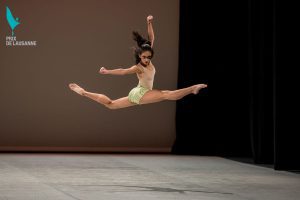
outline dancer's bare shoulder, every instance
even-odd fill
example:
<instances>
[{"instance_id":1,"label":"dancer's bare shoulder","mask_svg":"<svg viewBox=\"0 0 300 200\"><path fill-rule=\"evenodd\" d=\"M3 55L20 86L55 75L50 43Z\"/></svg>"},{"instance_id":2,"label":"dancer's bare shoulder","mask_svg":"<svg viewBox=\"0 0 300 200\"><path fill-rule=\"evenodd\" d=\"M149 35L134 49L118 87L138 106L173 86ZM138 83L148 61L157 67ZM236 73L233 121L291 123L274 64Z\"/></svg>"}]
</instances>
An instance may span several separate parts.
<instances>
[{"instance_id":1,"label":"dancer's bare shoulder","mask_svg":"<svg viewBox=\"0 0 300 200\"><path fill-rule=\"evenodd\" d=\"M138 65L134 65L126 69L126 74L138 73L142 73L140 67L139 69Z\"/></svg>"},{"instance_id":2,"label":"dancer's bare shoulder","mask_svg":"<svg viewBox=\"0 0 300 200\"><path fill-rule=\"evenodd\" d=\"M151 70L155 70L155 67L152 63L151 61L147 67L147 69Z\"/></svg>"}]
</instances>

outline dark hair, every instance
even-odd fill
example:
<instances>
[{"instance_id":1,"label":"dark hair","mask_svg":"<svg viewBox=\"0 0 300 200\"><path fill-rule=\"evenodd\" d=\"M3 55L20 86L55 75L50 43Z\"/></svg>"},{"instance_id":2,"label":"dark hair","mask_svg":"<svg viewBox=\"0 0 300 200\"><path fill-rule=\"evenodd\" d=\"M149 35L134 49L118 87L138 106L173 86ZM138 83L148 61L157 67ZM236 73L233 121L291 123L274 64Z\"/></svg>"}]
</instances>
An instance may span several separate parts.
<instances>
[{"instance_id":1,"label":"dark hair","mask_svg":"<svg viewBox=\"0 0 300 200\"><path fill-rule=\"evenodd\" d=\"M137 65L140 61L141 60L139 56L140 55L144 52L146 51L150 51L153 58L154 52L151 46L151 42L148 40L142 37L137 31L133 31L133 38L137 43L137 47L134 47L135 59L136 59L136 63Z\"/></svg>"}]
</instances>

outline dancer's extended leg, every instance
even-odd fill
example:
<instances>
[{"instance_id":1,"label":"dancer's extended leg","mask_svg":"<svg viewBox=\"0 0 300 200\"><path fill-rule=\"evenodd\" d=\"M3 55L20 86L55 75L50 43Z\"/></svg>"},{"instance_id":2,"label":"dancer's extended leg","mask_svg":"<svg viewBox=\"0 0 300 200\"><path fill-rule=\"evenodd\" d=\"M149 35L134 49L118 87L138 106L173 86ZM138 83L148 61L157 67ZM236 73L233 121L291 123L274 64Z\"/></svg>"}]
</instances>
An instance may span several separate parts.
<instances>
[{"instance_id":1,"label":"dancer's extended leg","mask_svg":"<svg viewBox=\"0 0 300 200\"><path fill-rule=\"evenodd\" d=\"M162 90L164 91L158 90L152 90L148 91L142 98L141 97L140 104L145 104L159 102L165 100L178 100L182 98L187 95L192 94L196 94L198 93L200 89L205 88L208 86L205 84L198 84L185 88L171 91L167 90Z\"/></svg>"},{"instance_id":2,"label":"dancer's extended leg","mask_svg":"<svg viewBox=\"0 0 300 200\"><path fill-rule=\"evenodd\" d=\"M128 97L124 97L119 99L113 100L112 100L108 97L106 95L89 92L85 90L76 84L74 83L70 83L72 84L69 84L70 89L82 96L88 97L89 98L111 109L116 109L123 108L136 105L130 102L129 103Z\"/></svg>"}]
</instances>

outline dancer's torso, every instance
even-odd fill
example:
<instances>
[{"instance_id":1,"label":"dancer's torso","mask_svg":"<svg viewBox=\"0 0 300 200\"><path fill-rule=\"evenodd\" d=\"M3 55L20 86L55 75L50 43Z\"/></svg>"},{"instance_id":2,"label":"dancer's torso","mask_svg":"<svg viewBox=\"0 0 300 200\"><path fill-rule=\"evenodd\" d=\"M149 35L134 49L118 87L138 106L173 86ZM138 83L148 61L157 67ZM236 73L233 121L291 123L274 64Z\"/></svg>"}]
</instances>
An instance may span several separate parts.
<instances>
[{"instance_id":1,"label":"dancer's torso","mask_svg":"<svg viewBox=\"0 0 300 200\"><path fill-rule=\"evenodd\" d=\"M144 67L139 64L137 66L141 69L142 73L137 73L137 76L139 80L139 85L141 85L141 86L149 89L152 90L153 86L154 79L155 73L155 68L153 64L151 63L146 67Z\"/></svg>"}]
</instances>

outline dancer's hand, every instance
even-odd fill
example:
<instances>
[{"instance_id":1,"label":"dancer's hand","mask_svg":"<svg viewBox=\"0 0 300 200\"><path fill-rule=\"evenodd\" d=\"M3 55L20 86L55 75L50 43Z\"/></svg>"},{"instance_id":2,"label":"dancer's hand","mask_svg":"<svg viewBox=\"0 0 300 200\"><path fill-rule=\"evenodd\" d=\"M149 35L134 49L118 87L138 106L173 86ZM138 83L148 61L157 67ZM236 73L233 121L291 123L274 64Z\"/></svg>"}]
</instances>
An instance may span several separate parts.
<instances>
[{"instance_id":1,"label":"dancer's hand","mask_svg":"<svg viewBox=\"0 0 300 200\"><path fill-rule=\"evenodd\" d=\"M150 14L147 18L147 22L150 23L152 22L153 18L152 14L151 16Z\"/></svg>"},{"instance_id":2,"label":"dancer's hand","mask_svg":"<svg viewBox=\"0 0 300 200\"><path fill-rule=\"evenodd\" d=\"M101 67L99 71L100 74L107 74L108 72L108 71L105 67Z\"/></svg>"}]
</instances>

